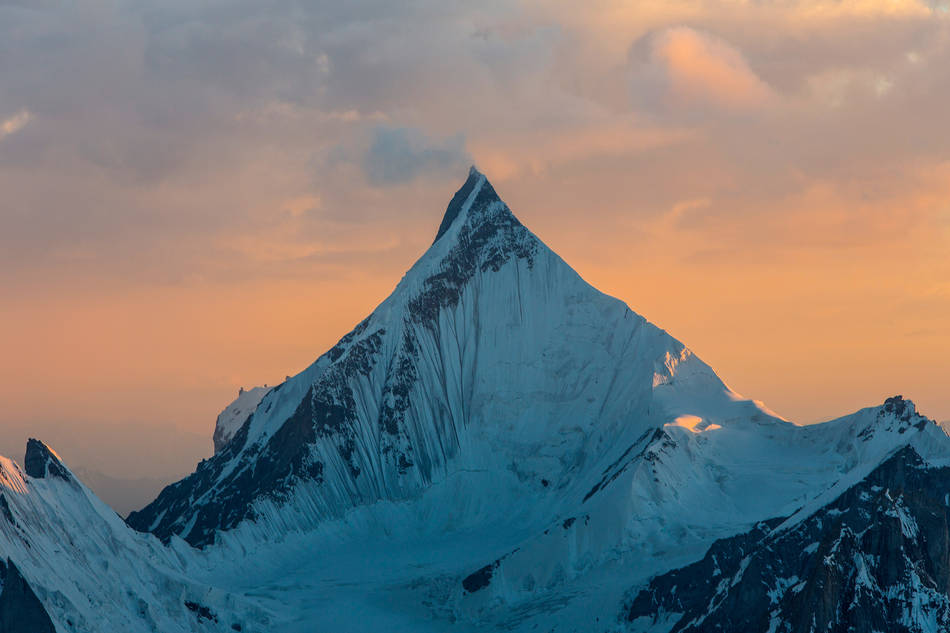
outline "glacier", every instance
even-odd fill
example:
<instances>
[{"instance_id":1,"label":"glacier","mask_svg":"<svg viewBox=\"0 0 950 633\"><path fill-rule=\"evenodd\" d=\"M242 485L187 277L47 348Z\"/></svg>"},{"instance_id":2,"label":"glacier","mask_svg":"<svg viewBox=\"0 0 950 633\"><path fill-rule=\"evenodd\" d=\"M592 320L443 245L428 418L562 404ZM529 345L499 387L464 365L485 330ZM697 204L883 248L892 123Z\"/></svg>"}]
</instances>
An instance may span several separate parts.
<instances>
[{"instance_id":1,"label":"glacier","mask_svg":"<svg viewBox=\"0 0 950 633\"><path fill-rule=\"evenodd\" d=\"M673 630L674 619L630 617L632 599L657 579L703 560L713 544L753 530L764 521L800 522L830 506L905 447L934 469L948 465L950 437L900 396L828 423L800 427L734 392L690 349L616 299L595 290L516 218L483 174L474 169L447 207L433 243L376 309L308 368L273 388L247 390L218 417L214 455L124 522L96 499L45 444L30 445L24 470L8 459L0 464L13 522L0 516L0 558L16 564L59 631L312 631L545 630L558 631Z\"/></svg>"}]
</instances>

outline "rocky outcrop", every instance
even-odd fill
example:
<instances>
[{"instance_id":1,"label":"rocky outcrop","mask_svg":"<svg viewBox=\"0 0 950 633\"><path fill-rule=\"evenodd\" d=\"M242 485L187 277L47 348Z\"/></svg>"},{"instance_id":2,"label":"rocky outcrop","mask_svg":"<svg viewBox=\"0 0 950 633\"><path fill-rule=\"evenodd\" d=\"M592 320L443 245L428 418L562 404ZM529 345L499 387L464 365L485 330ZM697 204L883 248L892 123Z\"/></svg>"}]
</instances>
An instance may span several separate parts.
<instances>
[{"instance_id":1,"label":"rocky outcrop","mask_svg":"<svg viewBox=\"0 0 950 633\"><path fill-rule=\"evenodd\" d=\"M27 444L24 460L24 469L27 475L34 478L56 477L65 481L72 481L72 476L59 460L58 456L41 441L30 438Z\"/></svg>"}]
</instances>

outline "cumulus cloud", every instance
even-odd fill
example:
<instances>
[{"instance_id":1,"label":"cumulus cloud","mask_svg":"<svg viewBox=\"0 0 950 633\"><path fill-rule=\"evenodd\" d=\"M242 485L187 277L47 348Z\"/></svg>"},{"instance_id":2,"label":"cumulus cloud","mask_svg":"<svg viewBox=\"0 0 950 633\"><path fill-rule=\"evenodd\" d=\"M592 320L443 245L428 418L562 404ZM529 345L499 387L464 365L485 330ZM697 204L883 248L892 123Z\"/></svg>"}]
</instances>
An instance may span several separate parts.
<instances>
[{"instance_id":1,"label":"cumulus cloud","mask_svg":"<svg viewBox=\"0 0 950 633\"><path fill-rule=\"evenodd\" d=\"M644 103L682 109L709 107L740 110L761 107L774 97L773 91L751 68L741 52L724 40L711 34L684 26L677 26L650 33L635 43L631 51L632 65L632 88L635 100Z\"/></svg>"},{"instance_id":2,"label":"cumulus cloud","mask_svg":"<svg viewBox=\"0 0 950 633\"><path fill-rule=\"evenodd\" d=\"M368 180L375 185L394 185L409 182L427 173L461 173L464 166L471 163L471 159L465 148L464 136L459 135L440 141L429 139L422 132L413 129L379 126L374 130L372 142L364 158L363 164Z\"/></svg>"}]
</instances>

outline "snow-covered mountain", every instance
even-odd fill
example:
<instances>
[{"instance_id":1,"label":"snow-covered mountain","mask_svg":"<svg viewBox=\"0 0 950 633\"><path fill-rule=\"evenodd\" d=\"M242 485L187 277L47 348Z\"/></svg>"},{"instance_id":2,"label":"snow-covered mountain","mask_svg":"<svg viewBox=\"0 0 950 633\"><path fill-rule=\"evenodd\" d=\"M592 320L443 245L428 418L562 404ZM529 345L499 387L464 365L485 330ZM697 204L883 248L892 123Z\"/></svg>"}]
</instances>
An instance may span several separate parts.
<instances>
[{"instance_id":1,"label":"snow-covered mountain","mask_svg":"<svg viewBox=\"0 0 950 633\"><path fill-rule=\"evenodd\" d=\"M217 417L213 438L214 451L215 455L222 450L256 409L260 402L269 390L266 386L257 386L247 390L242 388L237 398L228 405Z\"/></svg>"},{"instance_id":2,"label":"snow-covered mountain","mask_svg":"<svg viewBox=\"0 0 950 633\"><path fill-rule=\"evenodd\" d=\"M180 543L166 548L156 538L131 531L117 514L93 495L46 445L36 440L29 440L22 468L10 459L0 457L0 565L5 561L6 575L0 595L0 630L27 633L34 631L234 631L232 625L257 627L266 622L266 616L239 596L190 580L185 567L189 548ZM19 585L17 604L11 611L3 610L7 591ZM201 621L195 614L204 609L215 615ZM39 605L21 596L36 596ZM20 616L29 616L29 621L21 621Z\"/></svg>"},{"instance_id":3,"label":"snow-covered mountain","mask_svg":"<svg viewBox=\"0 0 950 633\"><path fill-rule=\"evenodd\" d=\"M896 455L914 455L913 469L927 473L950 457L950 437L901 397L825 424L801 427L734 393L689 349L618 301L592 288L516 219L483 175L474 170L449 204L432 245L379 307L304 371L264 393L247 391L218 418L215 455L126 521L135 534L88 493L57 459L46 462L67 478L41 477L21 476L26 498L50 499L50 504L17 510L22 525L60 524L57 540L76 543L26 565L30 553L0 540L0 553L16 565L59 630L148 630L136 599L162 604L147 611L166 630L237 625L246 630L426 631L457 630L664 631L712 617L728 631L774 631L768 618L747 629L709 608L716 566L703 563L727 538L735 538L728 565L741 567L754 548L761 561L784 516L814 539L832 539L839 523L812 520L823 513L868 512L848 490L868 485ZM110 566L109 581L91 589L104 618L93 623L81 591L91 580L89 552ZM804 562L792 559L767 580L787 584ZM676 601L673 577L690 578L690 600ZM848 591L834 594L828 612L845 609ZM906 621L932 619L934 609L916 609ZM950 483L937 474L933 499ZM82 615L83 629L66 622ZM906 565L923 564L916 553Z\"/></svg>"},{"instance_id":4,"label":"snow-covered mountain","mask_svg":"<svg viewBox=\"0 0 950 633\"><path fill-rule=\"evenodd\" d=\"M472 525L529 511L538 526L559 516L561 504L589 489L618 448L631 445L648 430L692 416L700 418L696 431L751 421L778 427L792 427L728 390L710 369L681 344L619 302L593 289L519 222L482 175L474 171L449 206L432 248L408 272L390 297L311 367L269 392L227 446L185 480L167 489L152 505L129 517L130 525L166 538L175 533L198 547L212 544L220 532L239 528L260 538L283 535L289 519L302 531L355 508L381 501L407 501L450 488L465 489L466 505L441 518L426 512L419 521L432 528L438 521ZM522 502L526 495L546 497L543 517Z\"/></svg>"},{"instance_id":5,"label":"snow-covered mountain","mask_svg":"<svg viewBox=\"0 0 950 633\"><path fill-rule=\"evenodd\" d=\"M946 491L950 488L950 467L929 467L912 446L905 446L870 474L822 508L760 523L747 533L716 542L701 561L655 578L630 603L625 614L634 630L657 630L657 623L666 623L665 630L692 632L716 630L793 632L798 631L888 631L904 633L927 633L950 630L950 542L947 538L950 514Z\"/></svg>"}]
</instances>

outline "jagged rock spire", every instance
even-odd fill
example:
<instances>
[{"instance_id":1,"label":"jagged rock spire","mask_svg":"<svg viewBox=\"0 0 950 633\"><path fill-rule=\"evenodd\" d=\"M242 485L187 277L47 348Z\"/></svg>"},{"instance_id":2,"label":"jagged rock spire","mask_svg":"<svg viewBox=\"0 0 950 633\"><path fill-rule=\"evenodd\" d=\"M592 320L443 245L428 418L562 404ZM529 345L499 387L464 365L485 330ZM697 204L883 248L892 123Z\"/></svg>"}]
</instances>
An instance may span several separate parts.
<instances>
[{"instance_id":1,"label":"jagged rock spire","mask_svg":"<svg viewBox=\"0 0 950 633\"><path fill-rule=\"evenodd\" d=\"M27 443L26 451L24 459L24 468L27 475L37 479L51 476L70 481L72 476L54 452L42 442L31 437Z\"/></svg>"}]
</instances>

